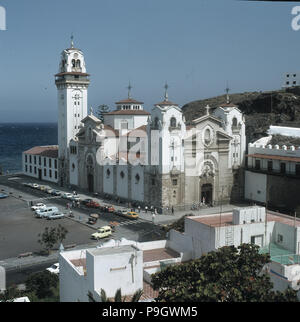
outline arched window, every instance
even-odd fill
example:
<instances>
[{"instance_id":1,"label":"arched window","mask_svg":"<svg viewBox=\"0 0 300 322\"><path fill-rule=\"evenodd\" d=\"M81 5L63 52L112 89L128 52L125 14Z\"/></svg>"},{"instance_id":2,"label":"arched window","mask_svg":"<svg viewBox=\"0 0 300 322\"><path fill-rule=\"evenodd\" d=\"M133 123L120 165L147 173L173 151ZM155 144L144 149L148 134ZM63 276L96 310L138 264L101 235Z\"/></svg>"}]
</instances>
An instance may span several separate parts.
<instances>
[{"instance_id":1,"label":"arched window","mask_svg":"<svg viewBox=\"0 0 300 322\"><path fill-rule=\"evenodd\" d=\"M122 170L120 173L121 178L123 179L125 176L124 172Z\"/></svg>"},{"instance_id":2,"label":"arched window","mask_svg":"<svg viewBox=\"0 0 300 322\"><path fill-rule=\"evenodd\" d=\"M232 127L237 127L237 119L235 116L232 120Z\"/></svg>"},{"instance_id":3,"label":"arched window","mask_svg":"<svg viewBox=\"0 0 300 322\"><path fill-rule=\"evenodd\" d=\"M111 172L110 171L108 168L106 172L107 177L109 177Z\"/></svg>"},{"instance_id":4,"label":"arched window","mask_svg":"<svg viewBox=\"0 0 300 322\"><path fill-rule=\"evenodd\" d=\"M139 173L138 175L137 173L135 177L136 183L139 183L140 179Z\"/></svg>"},{"instance_id":5,"label":"arched window","mask_svg":"<svg viewBox=\"0 0 300 322\"><path fill-rule=\"evenodd\" d=\"M77 60L76 63L76 67L80 68L81 67L81 63L80 60Z\"/></svg>"},{"instance_id":6,"label":"arched window","mask_svg":"<svg viewBox=\"0 0 300 322\"><path fill-rule=\"evenodd\" d=\"M155 117L154 123L154 127L157 129L159 124L159 120L158 117Z\"/></svg>"},{"instance_id":7,"label":"arched window","mask_svg":"<svg viewBox=\"0 0 300 322\"><path fill-rule=\"evenodd\" d=\"M172 117L170 121L170 126L174 128L176 127L176 118L174 117Z\"/></svg>"},{"instance_id":8,"label":"arched window","mask_svg":"<svg viewBox=\"0 0 300 322\"><path fill-rule=\"evenodd\" d=\"M209 144L211 141L211 134L210 129L206 129L205 132L204 138L205 144Z\"/></svg>"},{"instance_id":9,"label":"arched window","mask_svg":"<svg viewBox=\"0 0 300 322\"><path fill-rule=\"evenodd\" d=\"M72 59L72 67L76 67L76 63L75 59Z\"/></svg>"}]
</instances>

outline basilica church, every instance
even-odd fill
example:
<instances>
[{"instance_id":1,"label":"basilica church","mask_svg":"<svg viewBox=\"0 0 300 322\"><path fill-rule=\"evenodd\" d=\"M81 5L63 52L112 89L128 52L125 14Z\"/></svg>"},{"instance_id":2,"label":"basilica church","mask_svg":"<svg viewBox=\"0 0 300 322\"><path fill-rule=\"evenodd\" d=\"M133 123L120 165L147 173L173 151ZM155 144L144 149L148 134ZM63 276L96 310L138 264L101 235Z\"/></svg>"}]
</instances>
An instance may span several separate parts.
<instances>
[{"instance_id":1,"label":"basilica church","mask_svg":"<svg viewBox=\"0 0 300 322\"><path fill-rule=\"evenodd\" d=\"M164 89L163 98L148 111L144 109L143 102L132 97L130 85L127 97L117 102L114 110L103 115L103 122L95 116L92 109L88 112L88 87L90 82L85 63L83 52L75 47L72 40L71 47L62 52L59 69L55 82L58 92L58 153L57 157L58 169L57 183L63 186L69 186L130 202L151 205L158 208L167 207L182 208L201 203L216 205L231 200L235 177L244 164L246 143L245 134L245 119L238 107L230 102L229 96L224 104L215 108L206 107L206 114L194 120L187 126L181 108L175 103L170 101L167 83Z\"/></svg>"}]
</instances>

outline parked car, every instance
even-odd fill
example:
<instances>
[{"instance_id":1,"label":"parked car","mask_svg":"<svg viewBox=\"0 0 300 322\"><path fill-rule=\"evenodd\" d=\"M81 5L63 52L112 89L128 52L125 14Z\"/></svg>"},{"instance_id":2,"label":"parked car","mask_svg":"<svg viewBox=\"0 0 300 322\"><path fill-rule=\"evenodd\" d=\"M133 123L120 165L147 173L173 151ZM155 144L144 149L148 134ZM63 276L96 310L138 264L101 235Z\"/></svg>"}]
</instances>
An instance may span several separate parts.
<instances>
[{"instance_id":1,"label":"parked car","mask_svg":"<svg viewBox=\"0 0 300 322\"><path fill-rule=\"evenodd\" d=\"M91 214L89 218L87 223L91 225L92 225L96 224L97 220L98 220L99 216L98 214Z\"/></svg>"},{"instance_id":2,"label":"parked car","mask_svg":"<svg viewBox=\"0 0 300 322\"><path fill-rule=\"evenodd\" d=\"M128 211L126 210L120 210L120 209L116 211L115 212L116 215L122 216L126 215Z\"/></svg>"},{"instance_id":3,"label":"parked car","mask_svg":"<svg viewBox=\"0 0 300 322\"><path fill-rule=\"evenodd\" d=\"M34 189L39 189L40 185L39 185L35 183L33 183L32 186Z\"/></svg>"},{"instance_id":4,"label":"parked car","mask_svg":"<svg viewBox=\"0 0 300 322\"><path fill-rule=\"evenodd\" d=\"M82 203L80 204L85 205L90 202L94 200L89 198L87 199L85 199L80 202Z\"/></svg>"},{"instance_id":5,"label":"parked car","mask_svg":"<svg viewBox=\"0 0 300 322\"><path fill-rule=\"evenodd\" d=\"M31 183L23 183L23 186L28 187L32 187L33 184Z\"/></svg>"},{"instance_id":6,"label":"parked car","mask_svg":"<svg viewBox=\"0 0 300 322\"><path fill-rule=\"evenodd\" d=\"M108 237L111 235L112 235L112 230L110 226L104 226L100 228L99 228L97 232L92 234L91 237L93 239L98 239L96 240Z\"/></svg>"},{"instance_id":7,"label":"parked car","mask_svg":"<svg viewBox=\"0 0 300 322\"><path fill-rule=\"evenodd\" d=\"M56 263L54 264L50 267L45 270L49 271L51 273L55 274L59 274L59 263Z\"/></svg>"},{"instance_id":8,"label":"parked car","mask_svg":"<svg viewBox=\"0 0 300 322\"><path fill-rule=\"evenodd\" d=\"M65 217L65 214L59 213L54 213L56 214L52 214L47 216L47 220L52 220L61 219Z\"/></svg>"},{"instance_id":9,"label":"parked car","mask_svg":"<svg viewBox=\"0 0 300 322\"><path fill-rule=\"evenodd\" d=\"M35 211L36 215L36 217L41 218L45 218L49 216L50 215L56 214L60 212L59 211L57 207L53 207L49 206L51 207L47 207L43 209L40 209Z\"/></svg>"},{"instance_id":10,"label":"parked car","mask_svg":"<svg viewBox=\"0 0 300 322\"><path fill-rule=\"evenodd\" d=\"M139 217L138 213L130 211L131 212L127 212L127 213L123 215L126 217L130 219L138 219Z\"/></svg>"},{"instance_id":11,"label":"parked car","mask_svg":"<svg viewBox=\"0 0 300 322\"><path fill-rule=\"evenodd\" d=\"M91 201L87 203L86 204L85 206L89 208L100 208L100 204L92 200L93 201Z\"/></svg>"},{"instance_id":12,"label":"parked car","mask_svg":"<svg viewBox=\"0 0 300 322\"><path fill-rule=\"evenodd\" d=\"M73 196L73 194L69 193L64 193L60 196L65 199L71 200L71 199Z\"/></svg>"},{"instance_id":13,"label":"parked car","mask_svg":"<svg viewBox=\"0 0 300 322\"><path fill-rule=\"evenodd\" d=\"M45 191L46 190L46 186L42 185L41 185L36 189L42 190L40 191Z\"/></svg>"},{"instance_id":14,"label":"parked car","mask_svg":"<svg viewBox=\"0 0 300 322\"><path fill-rule=\"evenodd\" d=\"M61 191L57 190L53 190L51 193L51 195L57 196L61 196L62 192L61 194Z\"/></svg>"},{"instance_id":15,"label":"parked car","mask_svg":"<svg viewBox=\"0 0 300 322\"><path fill-rule=\"evenodd\" d=\"M101 208L102 211L105 212L110 213L114 213L115 211L114 207L113 207L110 205L103 205Z\"/></svg>"},{"instance_id":16,"label":"parked car","mask_svg":"<svg viewBox=\"0 0 300 322\"><path fill-rule=\"evenodd\" d=\"M4 193L0 193L0 199L4 199L8 197L10 196Z\"/></svg>"},{"instance_id":17,"label":"parked car","mask_svg":"<svg viewBox=\"0 0 300 322\"><path fill-rule=\"evenodd\" d=\"M37 204L31 207L31 210L35 211L41 209L47 208L47 206L45 204L41 203L37 203Z\"/></svg>"},{"instance_id":18,"label":"parked car","mask_svg":"<svg viewBox=\"0 0 300 322\"><path fill-rule=\"evenodd\" d=\"M46 188L45 191L46 192L49 194L53 194L51 193L55 190L53 188L49 187L50 188Z\"/></svg>"},{"instance_id":19,"label":"parked car","mask_svg":"<svg viewBox=\"0 0 300 322\"><path fill-rule=\"evenodd\" d=\"M71 199L70 200L75 201L78 202L76 201L81 201L80 197L77 195L72 195Z\"/></svg>"}]
</instances>

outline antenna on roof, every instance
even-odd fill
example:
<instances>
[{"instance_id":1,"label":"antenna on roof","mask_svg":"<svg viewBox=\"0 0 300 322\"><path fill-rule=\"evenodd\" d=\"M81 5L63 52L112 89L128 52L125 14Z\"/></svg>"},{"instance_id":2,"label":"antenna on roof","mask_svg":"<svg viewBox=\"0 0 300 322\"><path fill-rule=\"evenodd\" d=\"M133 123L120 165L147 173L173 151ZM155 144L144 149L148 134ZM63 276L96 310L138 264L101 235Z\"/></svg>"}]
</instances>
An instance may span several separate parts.
<instances>
[{"instance_id":1,"label":"antenna on roof","mask_svg":"<svg viewBox=\"0 0 300 322\"><path fill-rule=\"evenodd\" d=\"M168 90L169 86L166 81L164 88L165 88L165 93L164 97L165 101L168 101Z\"/></svg>"}]
</instances>

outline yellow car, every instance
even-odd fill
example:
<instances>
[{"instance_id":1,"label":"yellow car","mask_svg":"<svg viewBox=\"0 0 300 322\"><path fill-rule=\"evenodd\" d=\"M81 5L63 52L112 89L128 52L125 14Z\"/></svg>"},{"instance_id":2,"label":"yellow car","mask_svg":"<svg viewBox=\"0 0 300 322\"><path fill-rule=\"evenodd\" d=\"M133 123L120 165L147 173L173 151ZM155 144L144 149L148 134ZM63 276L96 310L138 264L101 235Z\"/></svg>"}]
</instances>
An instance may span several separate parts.
<instances>
[{"instance_id":1,"label":"yellow car","mask_svg":"<svg viewBox=\"0 0 300 322\"><path fill-rule=\"evenodd\" d=\"M127 212L127 213L123 215L126 217L132 219L138 219L139 217L139 215L135 212Z\"/></svg>"},{"instance_id":2,"label":"yellow car","mask_svg":"<svg viewBox=\"0 0 300 322\"><path fill-rule=\"evenodd\" d=\"M104 226L100 228L99 228L97 232L92 234L91 237L93 239L98 239L96 240L108 237L111 235L112 235L112 230L110 226Z\"/></svg>"}]
</instances>

